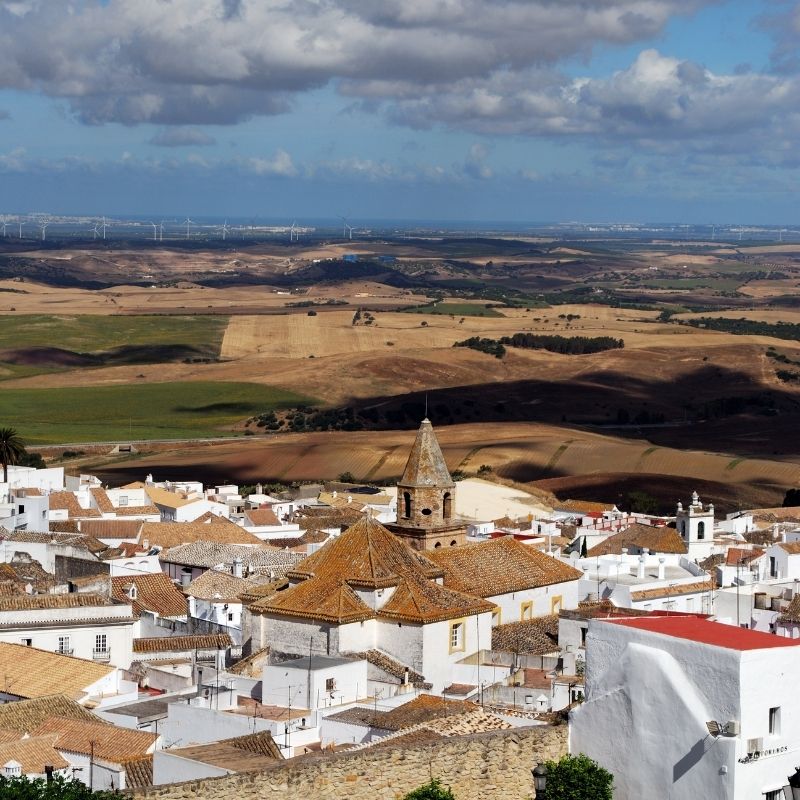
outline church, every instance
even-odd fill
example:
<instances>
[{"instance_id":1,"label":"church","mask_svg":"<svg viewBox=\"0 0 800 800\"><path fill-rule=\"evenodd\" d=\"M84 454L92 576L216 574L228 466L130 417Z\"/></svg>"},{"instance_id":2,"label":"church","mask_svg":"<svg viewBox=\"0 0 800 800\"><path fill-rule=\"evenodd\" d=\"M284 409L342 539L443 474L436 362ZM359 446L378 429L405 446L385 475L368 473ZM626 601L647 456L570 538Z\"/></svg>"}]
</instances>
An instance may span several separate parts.
<instances>
[{"instance_id":1,"label":"church","mask_svg":"<svg viewBox=\"0 0 800 800\"><path fill-rule=\"evenodd\" d=\"M449 475L430 421L423 420L399 486L401 502L398 522L391 531L368 514L287 572L285 583L247 605L247 627L251 651L269 647L272 653L291 656L368 654L421 677L433 693L441 693L452 681L455 665L483 650L491 650L492 626L531 619L577 606L580 571L510 537L464 545L463 526L452 515L456 486Z\"/></svg>"}]
</instances>

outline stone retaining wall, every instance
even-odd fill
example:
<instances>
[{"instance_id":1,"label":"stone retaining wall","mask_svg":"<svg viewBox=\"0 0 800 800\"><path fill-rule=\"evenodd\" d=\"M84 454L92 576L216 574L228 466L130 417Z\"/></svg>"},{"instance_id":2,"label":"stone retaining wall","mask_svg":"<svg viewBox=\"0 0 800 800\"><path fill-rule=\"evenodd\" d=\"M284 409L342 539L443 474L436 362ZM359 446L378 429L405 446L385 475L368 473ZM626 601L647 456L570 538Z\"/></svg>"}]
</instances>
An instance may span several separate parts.
<instances>
[{"instance_id":1,"label":"stone retaining wall","mask_svg":"<svg viewBox=\"0 0 800 800\"><path fill-rule=\"evenodd\" d=\"M374 747L354 752L345 751L329 755L316 755L278 765L265 771L153 787L133 793L136 800L281 800L396 800L411 790L435 777L452 788L457 800L529 800L533 795L531 770L539 761L559 758L567 752L568 725L536 726L444 739L427 744Z\"/></svg>"}]
</instances>

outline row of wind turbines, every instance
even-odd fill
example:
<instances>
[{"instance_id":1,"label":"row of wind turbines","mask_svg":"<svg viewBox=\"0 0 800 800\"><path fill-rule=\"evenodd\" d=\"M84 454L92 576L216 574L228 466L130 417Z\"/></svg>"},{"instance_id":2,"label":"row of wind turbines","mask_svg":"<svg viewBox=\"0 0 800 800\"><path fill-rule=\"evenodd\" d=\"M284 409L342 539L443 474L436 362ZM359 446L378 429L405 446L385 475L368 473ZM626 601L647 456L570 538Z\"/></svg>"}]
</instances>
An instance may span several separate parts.
<instances>
[{"instance_id":1,"label":"row of wind turbines","mask_svg":"<svg viewBox=\"0 0 800 800\"><path fill-rule=\"evenodd\" d=\"M24 227L32 225L38 227L41 241L46 241L47 228L52 224L52 220L44 218L37 221L10 220L6 217L0 217L0 234L4 238L9 238L8 228L17 229L17 238L22 239ZM180 224L182 232L185 225L185 240L192 239L193 230L199 227L204 229L200 233L207 232L211 234L215 230L224 242L234 232L234 228L229 225L226 219L220 227L204 226L187 216ZM106 241L108 229L112 227L112 223L104 216L97 221L86 232L92 235L93 240L101 239ZM288 229L290 243L299 242L301 235L308 233L311 229L298 227L296 219ZM152 241L163 241L164 237L165 221L156 222L152 221L148 223L152 228ZM343 224L342 233L342 238L352 240L354 229L346 217L339 216ZM243 238L247 229L243 225L237 229ZM123 224L115 221L114 225ZM286 227L281 230L286 231Z\"/></svg>"}]
</instances>

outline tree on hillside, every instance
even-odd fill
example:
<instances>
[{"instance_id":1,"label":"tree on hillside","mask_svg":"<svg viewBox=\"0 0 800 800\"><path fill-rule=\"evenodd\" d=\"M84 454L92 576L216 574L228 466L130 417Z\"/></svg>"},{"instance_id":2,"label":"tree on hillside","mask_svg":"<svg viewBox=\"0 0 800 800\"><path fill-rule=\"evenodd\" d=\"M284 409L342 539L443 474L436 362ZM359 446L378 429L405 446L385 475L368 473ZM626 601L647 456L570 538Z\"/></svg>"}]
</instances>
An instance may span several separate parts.
<instances>
[{"instance_id":1,"label":"tree on hillside","mask_svg":"<svg viewBox=\"0 0 800 800\"><path fill-rule=\"evenodd\" d=\"M800 506L800 489L792 488L786 492L782 505L784 507L795 507Z\"/></svg>"},{"instance_id":2,"label":"tree on hillside","mask_svg":"<svg viewBox=\"0 0 800 800\"><path fill-rule=\"evenodd\" d=\"M546 786L548 800L612 800L613 775L584 754L580 754L576 756L565 755L558 762L550 761L545 763L547 771Z\"/></svg>"},{"instance_id":3,"label":"tree on hillside","mask_svg":"<svg viewBox=\"0 0 800 800\"><path fill-rule=\"evenodd\" d=\"M119 800L119 795L113 792L103 791L94 792L78 780L72 779L67 779L62 776L54 776L52 781L48 782L43 778L30 779L24 776L12 777L0 776L0 796L5 800Z\"/></svg>"},{"instance_id":4,"label":"tree on hillside","mask_svg":"<svg viewBox=\"0 0 800 800\"><path fill-rule=\"evenodd\" d=\"M23 441L14 428L8 428L4 427L0 429L0 462L3 468L3 482L8 483L8 466L17 464L26 452Z\"/></svg>"},{"instance_id":5,"label":"tree on hillside","mask_svg":"<svg viewBox=\"0 0 800 800\"><path fill-rule=\"evenodd\" d=\"M421 786L405 795L403 800L455 800L455 797L449 787L444 787L439 779L435 778L428 783Z\"/></svg>"}]
</instances>

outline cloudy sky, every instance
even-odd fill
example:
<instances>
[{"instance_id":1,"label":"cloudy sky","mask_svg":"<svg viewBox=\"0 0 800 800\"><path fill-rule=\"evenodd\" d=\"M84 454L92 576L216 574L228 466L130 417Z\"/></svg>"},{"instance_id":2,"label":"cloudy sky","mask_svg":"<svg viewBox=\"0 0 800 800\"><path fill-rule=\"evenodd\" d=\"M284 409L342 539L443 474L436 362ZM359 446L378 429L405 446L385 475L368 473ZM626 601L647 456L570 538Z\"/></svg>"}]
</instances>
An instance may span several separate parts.
<instances>
[{"instance_id":1,"label":"cloudy sky","mask_svg":"<svg viewBox=\"0 0 800 800\"><path fill-rule=\"evenodd\" d=\"M800 4L771 0L214 0L0 0L0 212L227 215L294 219L326 217L536 221L595 220L797 223L800 149Z\"/></svg>"}]
</instances>

